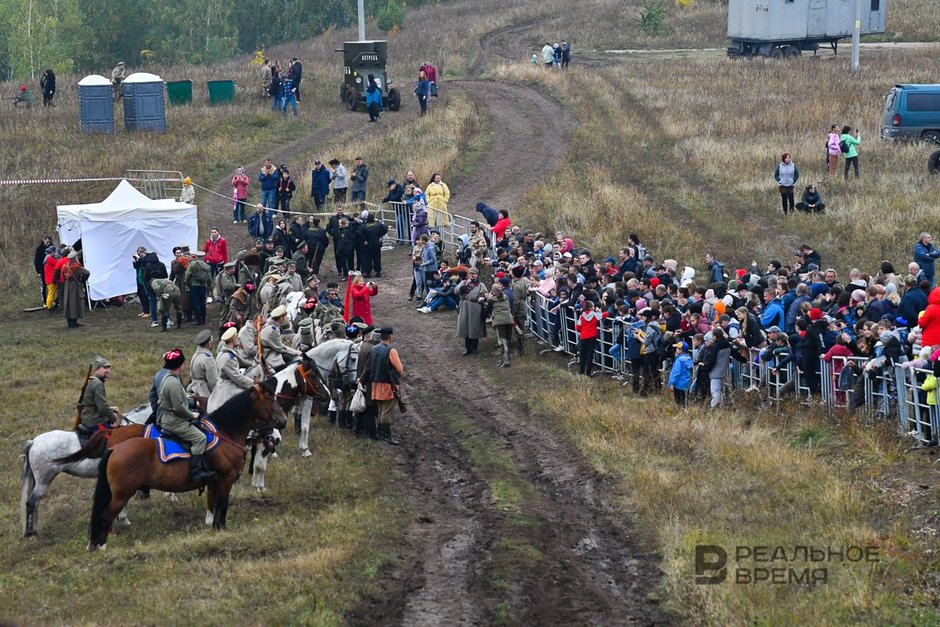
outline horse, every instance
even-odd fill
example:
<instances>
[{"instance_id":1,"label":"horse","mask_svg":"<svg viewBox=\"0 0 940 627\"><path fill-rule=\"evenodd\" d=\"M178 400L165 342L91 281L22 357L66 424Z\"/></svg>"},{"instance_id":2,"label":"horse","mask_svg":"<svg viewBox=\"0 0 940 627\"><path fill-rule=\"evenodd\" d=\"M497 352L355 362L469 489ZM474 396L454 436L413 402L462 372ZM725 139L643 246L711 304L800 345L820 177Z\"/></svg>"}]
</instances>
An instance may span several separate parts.
<instances>
[{"instance_id":1,"label":"horse","mask_svg":"<svg viewBox=\"0 0 940 627\"><path fill-rule=\"evenodd\" d=\"M206 482L193 482L190 477L189 464L178 461L163 464L159 458L158 441L150 438L131 438L105 451L100 462L89 528L89 550L105 549L113 520L136 491L144 487L173 493L188 492L206 485L209 507L213 513L213 527L220 530L225 528L231 488L245 465L245 445L250 431L254 430L263 433L286 426L286 418L277 403L273 382L258 383L229 400L209 416L216 429L216 435L221 441L207 456L216 475Z\"/></svg>"},{"instance_id":2,"label":"horse","mask_svg":"<svg viewBox=\"0 0 940 627\"><path fill-rule=\"evenodd\" d=\"M336 409L343 404L344 396L355 384L360 343L338 338L326 341L308 350L304 355L316 368L321 379L329 382L329 388L331 399L330 406L331 410ZM310 454L308 445L309 429L309 413L302 415L299 446L303 456L307 458Z\"/></svg>"},{"instance_id":3,"label":"horse","mask_svg":"<svg viewBox=\"0 0 940 627\"><path fill-rule=\"evenodd\" d=\"M35 535L38 524L38 509L39 503L55 478L63 472L81 478L92 478L97 476L98 461L84 456L68 459L83 448L76 431L54 430L41 434L25 443L22 454L20 511L21 517L22 533L26 538ZM145 422L151 412L149 404L144 404L127 413L122 420L128 425L95 433L100 434L98 442L106 442L105 433L128 431L129 434L142 435ZM119 521L126 525L130 524L126 512L122 511L119 516Z\"/></svg>"}]
</instances>

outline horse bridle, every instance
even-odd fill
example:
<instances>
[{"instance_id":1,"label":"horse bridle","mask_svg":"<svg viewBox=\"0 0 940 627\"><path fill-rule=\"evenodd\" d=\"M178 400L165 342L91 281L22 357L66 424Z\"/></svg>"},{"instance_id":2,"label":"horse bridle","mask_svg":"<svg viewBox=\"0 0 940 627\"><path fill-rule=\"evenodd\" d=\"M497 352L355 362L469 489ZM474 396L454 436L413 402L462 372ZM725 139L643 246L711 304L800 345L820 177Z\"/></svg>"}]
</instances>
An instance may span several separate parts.
<instances>
[{"instance_id":1,"label":"horse bridle","mask_svg":"<svg viewBox=\"0 0 940 627\"><path fill-rule=\"evenodd\" d=\"M276 393L276 398L281 399L285 399L296 402L300 396L309 396L313 397L313 386L308 379L308 375L312 373L317 377L323 387L326 388L325 383L324 385L317 369L313 368L306 369L302 364L298 364L297 370L300 375L302 384L293 395L290 394Z\"/></svg>"},{"instance_id":2,"label":"horse bridle","mask_svg":"<svg viewBox=\"0 0 940 627\"><path fill-rule=\"evenodd\" d=\"M272 415L266 423L255 429L251 429L244 445L239 444L227 436L217 431L214 433L222 442L226 442L236 447L244 450L245 446L252 445L265 440L270 437L277 424L277 420ZM261 387L260 383L255 382L252 387L260 397L266 393ZM255 433L252 437L251 433Z\"/></svg>"}]
</instances>

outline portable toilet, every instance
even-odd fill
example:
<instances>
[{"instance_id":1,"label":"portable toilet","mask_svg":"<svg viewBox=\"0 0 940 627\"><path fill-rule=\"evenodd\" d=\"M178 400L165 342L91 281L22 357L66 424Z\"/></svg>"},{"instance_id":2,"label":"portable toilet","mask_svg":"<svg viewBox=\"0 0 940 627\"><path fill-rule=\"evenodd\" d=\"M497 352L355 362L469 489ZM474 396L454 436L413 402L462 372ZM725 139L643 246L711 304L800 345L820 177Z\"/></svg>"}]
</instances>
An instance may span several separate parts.
<instances>
[{"instance_id":1,"label":"portable toilet","mask_svg":"<svg viewBox=\"0 0 940 627\"><path fill-rule=\"evenodd\" d=\"M111 82L105 77L98 75L90 75L83 78L79 83L80 118L82 131L86 133L101 133L114 134L114 120L113 91Z\"/></svg>"},{"instance_id":2,"label":"portable toilet","mask_svg":"<svg viewBox=\"0 0 940 627\"><path fill-rule=\"evenodd\" d=\"M124 108L124 120L125 130L137 130L165 132L166 128L166 117L164 99L164 80L158 76L142 72L130 74L122 83L122 89Z\"/></svg>"}]
</instances>

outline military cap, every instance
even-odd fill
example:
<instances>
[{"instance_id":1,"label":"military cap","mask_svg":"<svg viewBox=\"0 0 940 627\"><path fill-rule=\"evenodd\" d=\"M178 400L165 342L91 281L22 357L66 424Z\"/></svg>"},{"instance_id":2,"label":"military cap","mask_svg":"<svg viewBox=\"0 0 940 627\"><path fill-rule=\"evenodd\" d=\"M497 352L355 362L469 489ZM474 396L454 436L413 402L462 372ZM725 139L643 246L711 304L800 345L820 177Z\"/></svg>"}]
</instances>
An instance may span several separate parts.
<instances>
[{"instance_id":1,"label":"military cap","mask_svg":"<svg viewBox=\"0 0 940 627\"><path fill-rule=\"evenodd\" d=\"M196 257L203 257L207 254L203 251L197 250L192 252L192 255Z\"/></svg>"},{"instance_id":2,"label":"military cap","mask_svg":"<svg viewBox=\"0 0 940 627\"><path fill-rule=\"evenodd\" d=\"M225 264L224 263L224 268L234 268L236 267L236 263L235 261L231 261Z\"/></svg>"},{"instance_id":3,"label":"military cap","mask_svg":"<svg viewBox=\"0 0 940 627\"><path fill-rule=\"evenodd\" d=\"M275 247L275 252L279 251L284 252L286 252L285 251L284 247L279 245Z\"/></svg>"},{"instance_id":4,"label":"military cap","mask_svg":"<svg viewBox=\"0 0 940 627\"><path fill-rule=\"evenodd\" d=\"M227 342L237 337L237 332L235 326L230 327L222 334L221 339L223 342Z\"/></svg>"},{"instance_id":5,"label":"military cap","mask_svg":"<svg viewBox=\"0 0 940 627\"><path fill-rule=\"evenodd\" d=\"M271 319L275 319L285 315L287 313L286 306L280 305L273 310L270 315Z\"/></svg>"},{"instance_id":6,"label":"military cap","mask_svg":"<svg viewBox=\"0 0 940 627\"><path fill-rule=\"evenodd\" d=\"M77 258L80 254L79 251L73 250L68 254L68 259L72 260Z\"/></svg>"},{"instance_id":7,"label":"military cap","mask_svg":"<svg viewBox=\"0 0 940 627\"><path fill-rule=\"evenodd\" d=\"M377 330L377 331L380 335L385 336L389 336L393 335L393 328L391 327L382 327L378 329Z\"/></svg>"},{"instance_id":8,"label":"military cap","mask_svg":"<svg viewBox=\"0 0 940 627\"><path fill-rule=\"evenodd\" d=\"M211 340L212 336L211 331L207 329L203 329L197 333L194 339L194 343L199 346L201 346L210 340Z\"/></svg>"},{"instance_id":9,"label":"military cap","mask_svg":"<svg viewBox=\"0 0 940 627\"><path fill-rule=\"evenodd\" d=\"M92 367L93 371L103 367L111 367L110 362L101 356L97 356L92 363Z\"/></svg>"}]
</instances>

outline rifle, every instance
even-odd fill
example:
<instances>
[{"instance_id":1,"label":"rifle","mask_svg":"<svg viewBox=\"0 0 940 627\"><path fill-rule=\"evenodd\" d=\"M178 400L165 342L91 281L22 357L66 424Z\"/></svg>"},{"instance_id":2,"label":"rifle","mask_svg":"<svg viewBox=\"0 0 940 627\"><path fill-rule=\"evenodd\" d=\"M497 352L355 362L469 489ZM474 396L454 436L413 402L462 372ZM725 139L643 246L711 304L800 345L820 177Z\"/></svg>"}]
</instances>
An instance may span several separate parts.
<instances>
[{"instance_id":1,"label":"rifle","mask_svg":"<svg viewBox=\"0 0 940 627\"><path fill-rule=\"evenodd\" d=\"M264 377L268 377L268 369L264 360L262 347L261 332L263 328L263 319L261 315L258 315L256 319L256 334L257 354L257 358L262 368L262 373Z\"/></svg>"},{"instance_id":2,"label":"rifle","mask_svg":"<svg viewBox=\"0 0 940 627\"><path fill-rule=\"evenodd\" d=\"M81 423L81 414L83 407L83 401L87 386L93 371L93 364L90 364L84 381L76 408L76 416L74 426L76 429Z\"/></svg>"}]
</instances>

